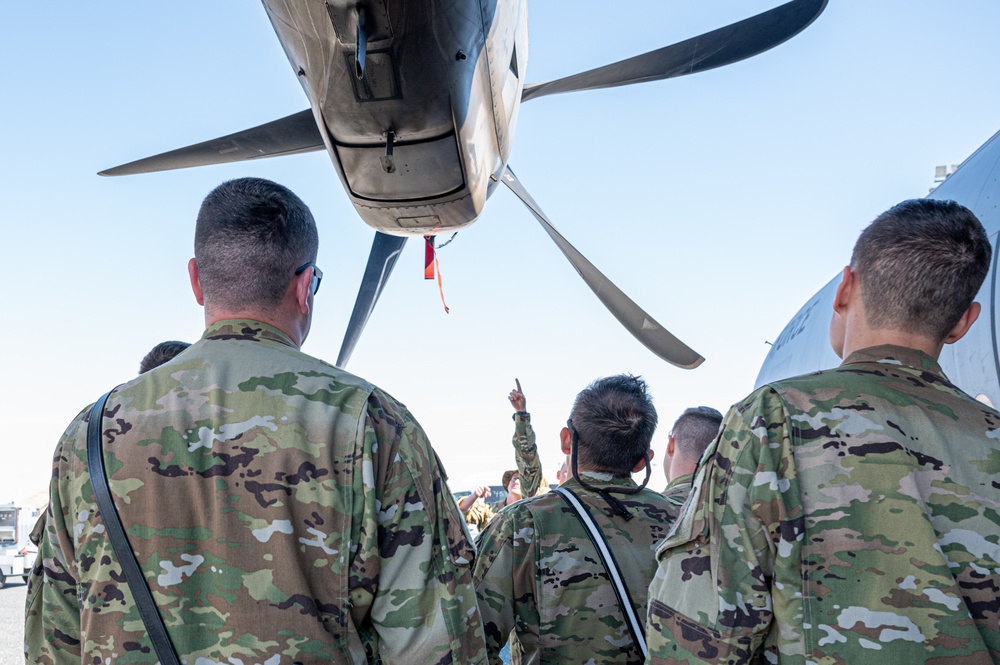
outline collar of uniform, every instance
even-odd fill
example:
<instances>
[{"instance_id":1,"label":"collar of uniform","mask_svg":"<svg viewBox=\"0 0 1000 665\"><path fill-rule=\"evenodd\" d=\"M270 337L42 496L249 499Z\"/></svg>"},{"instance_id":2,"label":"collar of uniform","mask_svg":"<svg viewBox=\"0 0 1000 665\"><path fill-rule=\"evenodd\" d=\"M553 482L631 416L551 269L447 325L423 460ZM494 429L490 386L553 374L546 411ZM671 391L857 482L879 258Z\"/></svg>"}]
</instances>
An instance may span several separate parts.
<instances>
[{"instance_id":1,"label":"collar of uniform","mask_svg":"<svg viewBox=\"0 0 1000 665\"><path fill-rule=\"evenodd\" d=\"M584 476L587 484L598 490L608 488L613 488L617 489L626 488L636 488L637 486L630 476L626 477L615 477L607 473L580 472L580 475ZM584 489L575 478L570 477L563 484L573 489Z\"/></svg>"},{"instance_id":2,"label":"collar of uniform","mask_svg":"<svg viewBox=\"0 0 1000 665\"><path fill-rule=\"evenodd\" d=\"M693 482L693 474L682 474L669 482L664 490L664 493L676 488L684 485L691 486Z\"/></svg>"},{"instance_id":3,"label":"collar of uniform","mask_svg":"<svg viewBox=\"0 0 1000 665\"><path fill-rule=\"evenodd\" d=\"M289 336L277 328L266 323L250 319L224 319L211 324L203 334L202 339L211 340L239 340L260 342L265 340L277 342L294 348L294 344Z\"/></svg>"},{"instance_id":4,"label":"collar of uniform","mask_svg":"<svg viewBox=\"0 0 1000 665\"><path fill-rule=\"evenodd\" d=\"M852 353L843 361L842 366L872 362L912 368L922 372L929 372L941 377L946 378L940 366L933 358L922 351L905 347L892 345L879 345L858 350Z\"/></svg>"}]
</instances>

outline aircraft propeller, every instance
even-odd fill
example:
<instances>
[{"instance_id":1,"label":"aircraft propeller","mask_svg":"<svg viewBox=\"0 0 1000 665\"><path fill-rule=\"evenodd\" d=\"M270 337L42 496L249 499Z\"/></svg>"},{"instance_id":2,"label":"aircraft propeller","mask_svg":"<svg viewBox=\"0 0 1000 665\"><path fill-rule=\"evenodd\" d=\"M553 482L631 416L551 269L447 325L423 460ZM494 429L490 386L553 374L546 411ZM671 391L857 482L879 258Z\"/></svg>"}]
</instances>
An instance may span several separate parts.
<instances>
[{"instance_id":1,"label":"aircraft propeller","mask_svg":"<svg viewBox=\"0 0 1000 665\"><path fill-rule=\"evenodd\" d=\"M202 142L131 162L98 172L102 176L121 176L235 162L316 151L326 149L312 109L307 109L286 117L222 137Z\"/></svg>"},{"instance_id":2,"label":"aircraft propeller","mask_svg":"<svg viewBox=\"0 0 1000 665\"><path fill-rule=\"evenodd\" d=\"M501 180L526 206L584 281L628 332L647 348L663 360L685 369L694 369L705 359L668 331L624 293L559 233L509 167ZM376 232L364 275L337 361L337 367L344 368L361 336L362 332L407 239L402 237Z\"/></svg>"},{"instance_id":3,"label":"aircraft propeller","mask_svg":"<svg viewBox=\"0 0 1000 665\"><path fill-rule=\"evenodd\" d=\"M559 93L614 87L675 77L704 71L745 59L774 47L793 37L813 22L826 7L828 0L793 0L766 12L678 43L605 66L552 81L524 86L521 101ZM246 130L102 171L101 175L124 175L231 162L321 150L327 147L321 127L323 120L311 108L292 115ZM659 357L682 368L696 368L704 359L662 327L598 270L557 231L508 167L502 181L522 200L573 266L602 302L632 335ZM337 361L339 367L346 365L407 239L376 231L363 279ZM363 22L359 21L359 44L363 31Z\"/></svg>"},{"instance_id":4,"label":"aircraft propeller","mask_svg":"<svg viewBox=\"0 0 1000 665\"><path fill-rule=\"evenodd\" d=\"M779 45L808 27L824 11L828 0L793 0L785 4L749 18L669 46L588 71L547 82L524 85L521 102L547 95L577 91L615 87L676 77L706 71L748 58Z\"/></svg>"},{"instance_id":5,"label":"aircraft propeller","mask_svg":"<svg viewBox=\"0 0 1000 665\"><path fill-rule=\"evenodd\" d=\"M502 179L504 183L526 206L584 281L624 328L647 348L663 360L684 369L693 369L703 362L704 358L668 331L633 301L591 263L559 233L510 168L508 167Z\"/></svg>"},{"instance_id":6,"label":"aircraft propeller","mask_svg":"<svg viewBox=\"0 0 1000 665\"><path fill-rule=\"evenodd\" d=\"M552 81L524 85L521 101L559 93L615 87L676 77L708 70L746 59L783 43L809 26L825 10L828 0L794 0L749 18L684 41L612 64ZM222 137L135 161L99 172L104 176L128 175L224 163L322 150L325 145L312 110L307 109L287 117Z\"/></svg>"},{"instance_id":7,"label":"aircraft propeller","mask_svg":"<svg viewBox=\"0 0 1000 665\"><path fill-rule=\"evenodd\" d=\"M338 357L336 366L343 369L348 361L374 308L387 280L393 269L408 237L394 236L377 231L375 236L359 291Z\"/></svg>"}]
</instances>

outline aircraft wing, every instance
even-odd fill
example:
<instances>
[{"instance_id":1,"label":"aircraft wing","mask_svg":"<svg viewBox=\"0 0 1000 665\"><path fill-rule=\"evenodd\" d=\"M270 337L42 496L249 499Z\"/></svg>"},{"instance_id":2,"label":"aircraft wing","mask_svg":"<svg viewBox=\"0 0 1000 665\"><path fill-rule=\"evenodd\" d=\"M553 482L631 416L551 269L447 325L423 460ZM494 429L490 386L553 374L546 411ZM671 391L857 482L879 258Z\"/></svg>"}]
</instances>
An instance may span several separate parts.
<instances>
[{"instance_id":1,"label":"aircraft wing","mask_svg":"<svg viewBox=\"0 0 1000 665\"><path fill-rule=\"evenodd\" d=\"M102 176L128 175L240 161L321 150L326 149L311 108L281 119L219 138L135 161L100 172Z\"/></svg>"}]
</instances>

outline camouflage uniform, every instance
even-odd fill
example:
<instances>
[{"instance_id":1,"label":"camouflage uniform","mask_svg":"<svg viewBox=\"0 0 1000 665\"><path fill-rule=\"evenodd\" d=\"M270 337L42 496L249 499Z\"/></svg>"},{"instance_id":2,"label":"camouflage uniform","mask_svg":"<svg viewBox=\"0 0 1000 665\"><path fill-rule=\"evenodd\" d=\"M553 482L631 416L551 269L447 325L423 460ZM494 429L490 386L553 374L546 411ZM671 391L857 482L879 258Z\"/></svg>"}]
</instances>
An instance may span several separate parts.
<instances>
[{"instance_id":1,"label":"camouflage uniform","mask_svg":"<svg viewBox=\"0 0 1000 665\"><path fill-rule=\"evenodd\" d=\"M465 519L470 528L473 532L474 536L483 531L495 515L493 508L480 498L475 501L468 511L465 512Z\"/></svg>"},{"instance_id":2,"label":"camouflage uniform","mask_svg":"<svg viewBox=\"0 0 1000 665\"><path fill-rule=\"evenodd\" d=\"M530 421L530 414L526 412L516 412L513 417L515 424L515 430L512 440L515 451L516 462L520 478L522 497L532 497L536 495L542 485L541 463L537 450L534 433Z\"/></svg>"},{"instance_id":3,"label":"camouflage uniform","mask_svg":"<svg viewBox=\"0 0 1000 665\"><path fill-rule=\"evenodd\" d=\"M658 551L659 567L651 587L647 633L651 663L916 663L987 663L1000 658L1000 487L995 480L1000 469L1000 413L973 400L950 383L932 358L918 351L894 346L880 346L853 352L839 368L773 383L760 389L729 411L720 436L703 457L692 497L674 530Z\"/></svg>"},{"instance_id":4,"label":"camouflage uniform","mask_svg":"<svg viewBox=\"0 0 1000 665\"><path fill-rule=\"evenodd\" d=\"M515 430L512 440L523 497L531 497L551 491L547 483L541 474L541 464L535 441L535 436L530 423L530 415L526 412L518 412L514 414ZM496 514L506 506L505 500L488 502L478 499L464 515L467 524L478 533L483 531Z\"/></svg>"},{"instance_id":5,"label":"camouflage uniform","mask_svg":"<svg viewBox=\"0 0 1000 665\"><path fill-rule=\"evenodd\" d=\"M669 482L663 492L664 496L671 507L671 523L677 517L683 505L692 491L693 474L682 474Z\"/></svg>"},{"instance_id":6,"label":"camouflage uniform","mask_svg":"<svg viewBox=\"0 0 1000 665\"><path fill-rule=\"evenodd\" d=\"M642 659L632 640L609 578L597 552L576 514L557 493L549 493L512 504L499 513L478 541L479 553L475 567L475 580L491 663L501 663L498 653L514 629L517 639L512 641L512 663L641 663ZM616 494L635 517L627 521L613 514L604 500L571 478L564 483L581 499L608 540L640 617L645 615L647 588L656 566L654 555L656 545L666 534L669 524L669 507L661 493L646 489L634 495ZM631 478L613 478L608 474L585 474L594 487L636 487Z\"/></svg>"},{"instance_id":7,"label":"camouflage uniform","mask_svg":"<svg viewBox=\"0 0 1000 665\"><path fill-rule=\"evenodd\" d=\"M113 494L127 532L178 653L189 665L217 663L370 662L485 663L484 643L470 575L473 552L439 461L418 424L402 405L364 381L297 351L284 333L257 321L231 320L211 325L201 340L172 361L118 388L107 403L103 428L106 461ZM56 449L46 529L28 591L26 619L26 658L29 663L155 663L156 659L96 509L85 459L87 408L72 422Z\"/></svg>"}]
</instances>

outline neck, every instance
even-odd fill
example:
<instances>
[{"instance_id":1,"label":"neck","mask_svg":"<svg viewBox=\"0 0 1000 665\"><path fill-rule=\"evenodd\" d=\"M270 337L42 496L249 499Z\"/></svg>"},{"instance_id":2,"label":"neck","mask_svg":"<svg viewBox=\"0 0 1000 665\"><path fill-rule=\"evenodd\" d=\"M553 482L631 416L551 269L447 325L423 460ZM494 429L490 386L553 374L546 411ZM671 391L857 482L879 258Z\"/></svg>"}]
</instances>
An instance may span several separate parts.
<instances>
[{"instance_id":1,"label":"neck","mask_svg":"<svg viewBox=\"0 0 1000 665\"><path fill-rule=\"evenodd\" d=\"M843 359L858 350L883 345L893 345L918 350L937 360L946 340L935 340L922 335L892 328L878 328L870 323L864 304L863 293L855 273L846 268L844 281L838 291L834 318L831 322L831 340L834 340L834 329L837 321L841 321L842 345L839 355ZM962 335L952 338L952 334L947 338L956 342ZM971 321L976 320L973 314Z\"/></svg>"},{"instance_id":2,"label":"neck","mask_svg":"<svg viewBox=\"0 0 1000 665\"><path fill-rule=\"evenodd\" d=\"M863 328L859 330L853 330L845 338L843 358L845 358L855 351L866 348L883 345L893 345L922 351L937 361L943 348L944 342L935 342L922 335L893 330L872 330Z\"/></svg>"},{"instance_id":3,"label":"neck","mask_svg":"<svg viewBox=\"0 0 1000 665\"><path fill-rule=\"evenodd\" d=\"M605 475L614 478L621 478L632 477L630 476L618 476L615 472L603 469L589 468L578 468L578 475L581 476L588 474L593 477L597 474Z\"/></svg>"},{"instance_id":4,"label":"neck","mask_svg":"<svg viewBox=\"0 0 1000 665\"><path fill-rule=\"evenodd\" d=\"M693 462L679 455L675 455L671 460L669 470L669 481L672 481L679 477L684 475L693 474L696 468L697 462Z\"/></svg>"}]
</instances>

